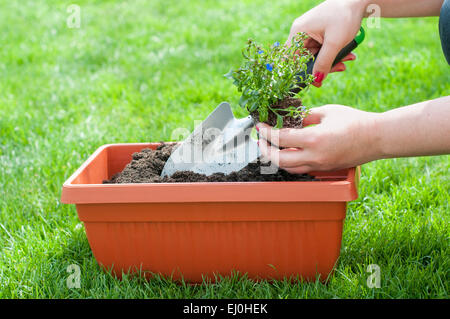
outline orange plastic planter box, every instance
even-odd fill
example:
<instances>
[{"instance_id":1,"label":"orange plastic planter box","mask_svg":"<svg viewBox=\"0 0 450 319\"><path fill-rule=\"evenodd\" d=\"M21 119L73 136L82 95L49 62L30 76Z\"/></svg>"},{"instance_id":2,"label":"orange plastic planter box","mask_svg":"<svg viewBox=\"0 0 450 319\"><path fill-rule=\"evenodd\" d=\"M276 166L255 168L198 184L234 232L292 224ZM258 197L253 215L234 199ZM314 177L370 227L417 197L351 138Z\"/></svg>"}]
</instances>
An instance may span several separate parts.
<instances>
[{"instance_id":1,"label":"orange plastic planter box","mask_svg":"<svg viewBox=\"0 0 450 319\"><path fill-rule=\"evenodd\" d=\"M285 277L301 277L307 280L314 280L318 274L323 281L329 275L339 256L347 202L356 199L359 169L352 168L347 170L315 174L321 181L294 182L177 183L117 184L102 184L103 180L122 170L132 159L132 154L148 147L154 149L159 143L115 144L101 146L63 185L62 202L75 204L80 220L84 223L88 240L97 262L120 277L123 272L143 271L150 273L157 273L177 279L183 278L189 282L202 282L202 276L214 280L217 275L227 276L233 272L246 273L252 279L281 279Z\"/></svg>"}]
</instances>

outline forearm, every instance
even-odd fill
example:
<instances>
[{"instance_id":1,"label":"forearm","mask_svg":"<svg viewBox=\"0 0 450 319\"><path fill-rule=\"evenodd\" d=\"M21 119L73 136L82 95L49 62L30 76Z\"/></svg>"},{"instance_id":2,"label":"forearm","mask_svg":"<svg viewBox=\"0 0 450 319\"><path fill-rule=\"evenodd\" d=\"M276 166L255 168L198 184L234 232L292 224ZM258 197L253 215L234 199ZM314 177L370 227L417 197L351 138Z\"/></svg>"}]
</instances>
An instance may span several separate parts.
<instances>
[{"instance_id":1,"label":"forearm","mask_svg":"<svg viewBox=\"0 0 450 319\"><path fill-rule=\"evenodd\" d=\"M360 10L363 10L365 18L373 12L369 6L372 5L377 5L380 11L381 17L415 17L434 16L438 16L444 0L357 0ZM355 1L353 0L340 0L343 1Z\"/></svg>"},{"instance_id":2,"label":"forearm","mask_svg":"<svg viewBox=\"0 0 450 319\"><path fill-rule=\"evenodd\" d=\"M423 102L412 105L399 108L382 113L377 116L373 130L374 142L379 154L378 158L388 158L414 156L420 156L446 154L450 154L450 96Z\"/></svg>"}]
</instances>

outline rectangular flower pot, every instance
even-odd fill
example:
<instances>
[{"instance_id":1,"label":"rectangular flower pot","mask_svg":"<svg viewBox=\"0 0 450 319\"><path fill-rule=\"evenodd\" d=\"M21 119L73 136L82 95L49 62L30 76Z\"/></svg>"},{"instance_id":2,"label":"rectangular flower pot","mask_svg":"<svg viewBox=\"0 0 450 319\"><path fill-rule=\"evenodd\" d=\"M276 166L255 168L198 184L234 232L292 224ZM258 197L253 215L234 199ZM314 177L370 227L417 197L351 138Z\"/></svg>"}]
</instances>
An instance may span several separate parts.
<instances>
[{"instance_id":1,"label":"rectangular flower pot","mask_svg":"<svg viewBox=\"0 0 450 319\"><path fill-rule=\"evenodd\" d=\"M214 280L217 275L226 276L235 271L254 279L281 279L285 277L301 277L307 280L314 280L318 275L322 281L329 275L339 256L347 202L356 199L359 174L359 168L314 174L320 181L288 182L173 183L117 184L102 184L102 181L121 171L132 158L132 154L146 148L155 149L160 143L114 144L102 146L63 184L61 202L76 204L79 219L84 223L88 240L97 262L120 277L122 273L138 271L157 273L177 279L183 278L189 282L202 282L202 276Z\"/></svg>"}]
</instances>

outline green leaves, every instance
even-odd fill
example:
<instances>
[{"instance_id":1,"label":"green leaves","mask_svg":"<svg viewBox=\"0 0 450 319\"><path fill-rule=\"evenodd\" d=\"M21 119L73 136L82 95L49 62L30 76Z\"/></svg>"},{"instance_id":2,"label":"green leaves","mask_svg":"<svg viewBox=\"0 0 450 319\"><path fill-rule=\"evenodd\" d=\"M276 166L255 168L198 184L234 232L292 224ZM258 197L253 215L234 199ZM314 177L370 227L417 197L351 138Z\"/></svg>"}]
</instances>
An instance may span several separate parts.
<instances>
[{"instance_id":1,"label":"green leaves","mask_svg":"<svg viewBox=\"0 0 450 319\"><path fill-rule=\"evenodd\" d=\"M265 47L249 39L246 47L241 51L245 61L239 69L228 72L225 76L233 81L233 83L242 94L238 104L250 112L258 112L261 121L267 121L269 111L274 112L277 116L277 127L282 127L283 120L283 116L300 116L295 111L285 112L281 116L270 106L287 97L295 95L290 91L301 83L308 86L312 83L314 78L311 74L304 77L295 76L299 73L306 70L307 62L313 57L310 53L304 46L304 41L307 37L305 33L300 33L293 38L290 46L284 46L276 42Z\"/></svg>"},{"instance_id":2,"label":"green leaves","mask_svg":"<svg viewBox=\"0 0 450 319\"><path fill-rule=\"evenodd\" d=\"M224 74L225 77L229 79L233 79L231 80L235 79L233 77L233 70L230 70L228 73Z\"/></svg>"},{"instance_id":3,"label":"green leaves","mask_svg":"<svg viewBox=\"0 0 450 319\"><path fill-rule=\"evenodd\" d=\"M282 128L283 124L283 117L279 114L277 114L277 122L275 128Z\"/></svg>"},{"instance_id":4,"label":"green leaves","mask_svg":"<svg viewBox=\"0 0 450 319\"><path fill-rule=\"evenodd\" d=\"M244 108L249 100L249 97L243 94L242 94L240 99L239 101L239 105Z\"/></svg>"},{"instance_id":5,"label":"green leaves","mask_svg":"<svg viewBox=\"0 0 450 319\"><path fill-rule=\"evenodd\" d=\"M251 105L247 107L247 108L249 112L253 112L257 110L258 108L258 101L254 101Z\"/></svg>"}]
</instances>

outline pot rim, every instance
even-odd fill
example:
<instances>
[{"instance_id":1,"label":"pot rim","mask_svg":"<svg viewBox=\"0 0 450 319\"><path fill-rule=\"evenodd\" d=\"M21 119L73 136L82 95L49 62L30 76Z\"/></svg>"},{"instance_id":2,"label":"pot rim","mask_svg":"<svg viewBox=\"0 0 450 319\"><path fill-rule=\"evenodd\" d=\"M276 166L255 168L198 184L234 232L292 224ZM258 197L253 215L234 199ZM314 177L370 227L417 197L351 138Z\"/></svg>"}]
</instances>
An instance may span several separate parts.
<instances>
[{"instance_id":1,"label":"pot rim","mask_svg":"<svg viewBox=\"0 0 450 319\"><path fill-rule=\"evenodd\" d=\"M64 183L62 189L61 202L77 204L98 203L138 203L161 202L313 202L323 201L328 202L352 201L358 197L357 189L359 180L360 166L333 172L312 172L312 174L323 180L318 181L250 182L197 182L175 183L125 183L121 184L77 183L76 179L85 174L88 168L95 169L95 160L102 154L113 148L120 151L126 148L142 149L150 147L155 148L162 143L120 143L116 144L106 144L99 147ZM132 151L128 157L131 160Z\"/></svg>"}]
</instances>

